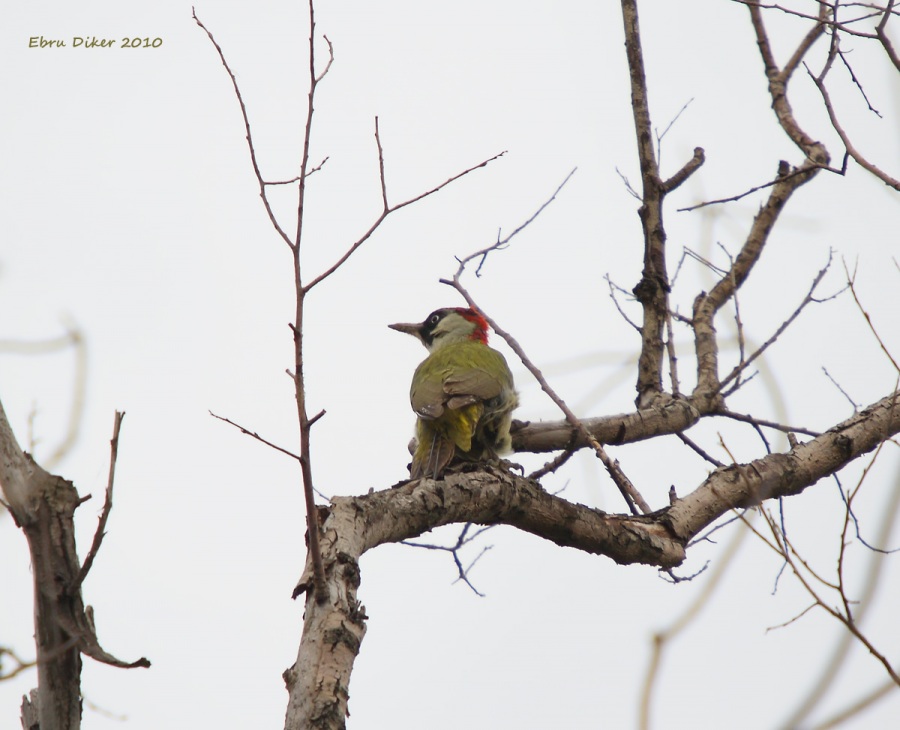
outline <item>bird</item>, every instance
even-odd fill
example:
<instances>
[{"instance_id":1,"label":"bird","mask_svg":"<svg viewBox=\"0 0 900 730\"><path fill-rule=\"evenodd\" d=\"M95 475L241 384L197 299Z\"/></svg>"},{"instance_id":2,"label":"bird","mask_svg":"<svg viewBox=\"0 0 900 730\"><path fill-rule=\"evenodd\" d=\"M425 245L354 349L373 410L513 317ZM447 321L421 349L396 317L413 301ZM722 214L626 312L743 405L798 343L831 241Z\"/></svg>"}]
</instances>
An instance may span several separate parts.
<instances>
[{"instance_id":1,"label":"bird","mask_svg":"<svg viewBox=\"0 0 900 730\"><path fill-rule=\"evenodd\" d=\"M416 446L410 468L410 479L426 477L438 480L455 457L470 461L490 461L511 451L511 413L519 403L511 372L503 355L488 345L488 323L480 312L471 308L444 308L433 311L422 323L400 323L388 325L392 329L415 336L430 353L415 370L410 389L410 403L416 415Z\"/></svg>"}]
</instances>

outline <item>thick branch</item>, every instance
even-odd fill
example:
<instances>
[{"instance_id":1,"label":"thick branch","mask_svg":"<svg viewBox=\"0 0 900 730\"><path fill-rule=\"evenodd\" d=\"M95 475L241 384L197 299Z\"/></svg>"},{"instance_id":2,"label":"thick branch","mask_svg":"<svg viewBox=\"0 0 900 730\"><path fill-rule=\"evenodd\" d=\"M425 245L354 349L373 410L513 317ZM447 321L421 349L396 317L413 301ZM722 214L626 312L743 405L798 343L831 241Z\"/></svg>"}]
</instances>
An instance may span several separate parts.
<instances>
[{"instance_id":1,"label":"thick branch","mask_svg":"<svg viewBox=\"0 0 900 730\"><path fill-rule=\"evenodd\" d=\"M579 419L581 423L594 439L603 444L618 445L644 440L661 435L678 433L691 427L700 420L702 413L686 399L676 399L664 404L638 410L633 413L602 417ZM538 453L570 448L579 449L589 445L566 419L561 421L529 423L515 422L512 434L514 451Z\"/></svg>"},{"instance_id":2,"label":"thick branch","mask_svg":"<svg viewBox=\"0 0 900 730\"><path fill-rule=\"evenodd\" d=\"M6 416L2 403L0 403L0 488L12 515L20 527L31 522L34 518L37 498L34 487L36 472L39 468L25 456L18 443Z\"/></svg>"},{"instance_id":3,"label":"thick branch","mask_svg":"<svg viewBox=\"0 0 900 730\"><path fill-rule=\"evenodd\" d=\"M802 61L805 55L824 31L827 25L828 3L821 3L819 15L815 23L800 42L783 69L779 69L772 50L760 7L753 5L748 6L757 41L769 83L769 90L772 101L772 107L783 130L811 161L819 165L828 165L829 157L824 147L807 135L797 122L787 95L787 86L794 72Z\"/></svg>"},{"instance_id":4,"label":"thick branch","mask_svg":"<svg viewBox=\"0 0 900 730\"><path fill-rule=\"evenodd\" d=\"M796 446L786 453L773 453L748 464L731 466L716 471L696 490L671 507L664 519L683 540L688 540L729 510L758 505L762 500L798 494L821 479L838 471L854 459L870 451L887 439L900 432L900 391L891 394L814 439Z\"/></svg>"},{"instance_id":5,"label":"thick branch","mask_svg":"<svg viewBox=\"0 0 900 730\"><path fill-rule=\"evenodd\" d=\"M711 400L710 407L718 407L712 402L719 398L720 386L718 370L718 346L714 318L719 309L730 299L745 281L762 253L776 220L795 191L813 177L819 169L816 165L807 162L797 170L787 174L787 164L782 162L779 181L774 185L766 202L754 218L749 234L732 266L719 280L709 293L701 293L694 302L692 324L695 336L695 349L697 360L697 383L693 396L698 401L705 398ZM697 404L703 411L707 408Z\"/></svg>"},{"instance_id":6,"label":"thick branch","mask_svg":"<svg viewBox=\"0 0 900 730\"><path fill-rule=\"evenodd\" d=\"M0 486L15 521L22 528L29 545L34 586L35 604L34 610L38 687L33 700L26 701L24 711L38 718L40 727L52 730L76 730L80 727L81 711L80 673L82 652L102 662L121 667L151 666L144 657L133 663L126 663L105 652L99 645L90 610L83 604L79 577L81 570L75 543L74 513L81 501L72 483L45 471L20 449L0 403Z\"/></svg>"},{"instance_id":7,"label":"thick branch","mask_svg":"<svg viewBox=\"0 0 900 730\"><path fill-rule=\"evenodd\" d=\"M886 24L893 10L894 0L889 0L883 11L881 19L876 29L876 35L892 63L899 72L900 70L900 57L886 33Z\"/></svg>"},{"instance_id":8,"label":"thick branch","mask_svg":"<svg viewBox=\"0 0 900 730\"><path fill-rule=\"evenodd\" d=\"M362 496L334 498L331 508L323 508L322 552L330 601L319 605L307 594L305 627L296 663L284 675L290 694L287 730L311 727L342 728L346 716L349 678L365 632L365 611L355 596L360 580L358 561L363 553L379 545L413 538L435 527L451 523L508 524L561 545L608 557L620 564L643 563L669 569L682 562L688 541L728 511L756 504L765 499L797 494L900 431L900 393L894 393L816 438L783 454L772 454L751 463L717 469L696 490L667 509L645 516L610 515L548 494L535 482L495 469L449 475L444 481L418 480ZM299 596L314 585L310 561L294 593Z\"/></svg>"},{"instance_id":9,"label":"thick branch","mask_svg":"<svg viewBox=\"0 0 900 730\"><path fill-rule=\"evenodd\" d=\"M621 0L625 36L625 43L631 87L631 99L642 180L642 204L639 209L644 238L644 265L641 279L632 292L643 306L642 345L638 363L637 398L636 402L639 407L651 404L662 391L662 369L664 350L664 330L668 306L669 285L665 257L665 233L662 217L662 206L667 186L660 178L654 149L636 0Z\"/></svg>"}]
</instances>

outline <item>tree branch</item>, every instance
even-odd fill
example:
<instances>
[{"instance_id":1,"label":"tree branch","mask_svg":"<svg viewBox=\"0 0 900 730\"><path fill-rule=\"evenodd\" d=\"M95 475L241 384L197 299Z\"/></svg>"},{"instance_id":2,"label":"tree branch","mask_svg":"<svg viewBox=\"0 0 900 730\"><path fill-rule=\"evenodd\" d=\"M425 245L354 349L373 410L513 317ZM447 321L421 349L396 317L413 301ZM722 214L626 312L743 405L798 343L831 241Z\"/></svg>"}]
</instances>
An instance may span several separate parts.
<instances>
[{"instance_id":1,"label":"tree branch","mask_svg":"<svg viewBox=\"0 0 900 730\"><path fill-rule=\"evenodd\" d=\"M813 439L796 446L786 453L773 453L745 465L735 465L713 472L699 488L673 505L664 518L676 535L688 540L727 511L755 505L767 499L798 494L821 478L834 473L853 460L877 447L882 441L900 432L900 391L896 391Z\"/></svg>"},{"instance_id":2,"label":"tree branch","mask_svg":"<svg viewBox=\"0 0 900 730\"><path fill-rule=\"evenodd\" d=\"M307 594L305 627L296 663L284 674L290 694L287 730L306 728L303 718L318 718L322 728L341 727L346 714L349 678L365 632L365 611L355 596L360 580L358 562L362 554L379 545L414 538L435 527L452 523L507 524L561 545L608 557L619 564L642 563L670 569L682 563L688 541L727 512L772 498L797 494L900 431L900 392L895 392L821 435L784 453L772 454L745 465L734 465L714 471L697 489L665 510L642 516L610 515L548 494L536 483L508 472L488 467L479 471L451 474L441 481L426 479L404 482L392 488L356 497L334 497L330 508L323 509L323 559L332 602L320 606L308 593L314 582L310 559L293 595Z\"/></svg>"},{"instance_id":3,"label":"tree branch","mask_svg":"<svg viewBox=\"0 0 900 730\"><path fill-rule=\"evenodd\" d=\"M822 77L817 77L810 72L809 74L820 93L832 126L837 133L847 152L859 165L890 187L900 191L900 180L893 177L865 158L856 148L837 118L831 99Z\"/></svg>"},{"instance_id":4,"label":"tree branch","mask_svg":"<svg viewBox=\"0 0 900 730\"><path fill-rule=\"evenodd\" d=\"M44 470L21 450L0 403L0 486L14 520L23 531L29 546L35 597L34 617L38 687L33 700L23 702L23 716L36 717L41 728L76 730L81 726L81 655L85 654L101 662L122 668L149 667L150 663L145 657L130 663L121 661L103 650L98 641L90 607L85 607L80 588L82 576L75 540L74 512L82 502L73 484Z\"/></svg>"},{"instance_id":5,"label":"tree branch","mask_svg":"<svg viewBox=\"0 0 900 730\"><path fill-rule=\"evenodd\" d=\"M105 500L91 546L79 572L69 591L78 591L80 587L91 568L94 560L100 548L105 532L106 525L112 508L113 489L118 449L119 432L126 412L115 411L114 427L110 445L111 455Z\"/></svg>"},{"instance_id":6,"label":"tree branch","mask_svg":"<svg viewBox=\"0 0 900 730\"><path fill-rule=\"evenodd\" d=\"M250 155L252 165L259 189L259 194L271 224L285 243L292 249L295 245L279 223L269 201L265 182L259 167L250 126L249 117L235 75L226 60L222 49L211 32L202 22L197 15L196 11L192 9L192 16L197 24L207 35L218 53L221 62L229 76L240 107L245 130L245 135Z\"/></svg>"},{"instance_id":7,"label":"tree branch","mask_svg":"<svg viewBox=\"0 0 900 730\"><path fill-rule=\"evenodd\" d=\"M376 117L375 137L378 150L380 181L380 186L382 194L383 208L379 215L362 236L357 239L334 264L306 284L304 288L307 292L330 276L364 244L378 228L385 219L392 213L436 193L453 182L474 171L483 167L505 155L505 150L499 153L465 169L426 191L396 204L390 205L388 201L385 174L383 151Z\"/></svg>"},{"instance_id":8,"label":"tree branch","mask_svg":"<svg viewBox=\"0 0 900 730\"><path fill-rule=\"evenodd\" d=\"M652 141L652 130L636 0L621 0L631 92L631 100L642 180L641 205L638 212L641 220L644 242L644 262L641 280L632 291L643 307L643 321L641 329L642 346L638 364L637 395L636 406L641 407L651 405L662 392L662 369L664 349L664 329L668 308L668 293L670 289L665 260L665 233L662 216L666 185L661 179Z\"/></svg>"}]
</instances>

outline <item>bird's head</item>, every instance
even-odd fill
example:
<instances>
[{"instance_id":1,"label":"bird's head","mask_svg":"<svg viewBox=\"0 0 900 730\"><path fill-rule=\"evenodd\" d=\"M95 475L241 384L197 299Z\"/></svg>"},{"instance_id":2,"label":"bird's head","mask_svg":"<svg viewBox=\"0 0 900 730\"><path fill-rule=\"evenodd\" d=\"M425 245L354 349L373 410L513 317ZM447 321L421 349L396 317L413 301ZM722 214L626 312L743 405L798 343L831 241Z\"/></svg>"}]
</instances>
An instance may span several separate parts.
<instances>
[{"instance_id":1,"label":"bird's head","mask_svg":"<svg viewBox=\"0 0 900 730\"><path fill-rule=\"evenodd\" d=\"M444 308L433 311L422 323L400 323L388 325L391 329L409 334L420 340L429 352L433 352L448 344L471 340L487 344L488 330L488 323L478 311L470 308Z\"/></svg>"}]
</instances>

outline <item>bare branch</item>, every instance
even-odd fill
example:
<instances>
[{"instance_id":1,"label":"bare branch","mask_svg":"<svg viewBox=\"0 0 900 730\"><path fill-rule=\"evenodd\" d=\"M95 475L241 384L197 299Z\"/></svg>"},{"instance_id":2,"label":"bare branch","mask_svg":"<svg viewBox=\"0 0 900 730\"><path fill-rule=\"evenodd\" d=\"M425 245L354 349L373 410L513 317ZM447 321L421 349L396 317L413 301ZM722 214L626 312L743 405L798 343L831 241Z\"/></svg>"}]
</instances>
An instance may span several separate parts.
<instances>
[{"instance_id":1,"label":"bare branch","mask_svg":"<svg viewBox=\"0 0 900 730\"><path fill-rule=\"evenodd\" d=\"M846 658L853 642L853 635L847 631L837 641L828 659L822 666L808 693L800 700L788 719L781 723L781 727L796 727L801 725L815 707L826 694L841 670L847 666ZM862 578L862 584L858 594L857 621L861 620L868 609L879 584L886 562L881 554L872 554ZM900 479L894 485L881 512L881 518L876 541L880 544L887 544L896 522L897 507L900 503ZM840 485L840 480L835 476L843 500L843 490ZM890 686L896 688L895 684L891 681Z\"/></svg>"},{"instance_id":2,"label":"bare branch","mask_svg":"<svg viewBox=\"0 0 900 730\"><path fill-rule=\"evenodd\" d=\"M441 279L440 282L453 287L460 293L470 306L480 311L494 331L503 338L538 382L544 391L564 414L567 421L586 443L592 447L622 494L633 513L637 514L637 507L646 514L652 510L619 466L618 462L610 458L601 444L596 440L563 400L550 386L537 366L533 363L513 336L498 326L496 322L480 308L459 280L468 262L479 257L483 263L485 257L491 252L506 244L510 239L537 217L556 196L574 172L574 169L560 185L551 197L523 224L505 238L487 248L460 259L460 264L452 280Z\"/></svg>"},{"instance_id":3,"label":"bare branch","mask_svg":"<svg viewBox=\"0 0 900 730\"><path fill-rule=\"evenodd\" d=\"M783 173L782 175L780 170L778 176L772 181L753 187L739 194L724 198L716 199L677 209L678 212L689 212L709 206L738 201L754 193L771 187L782 181L794 176L807 175L809 171L806 167ZM811 166L840 174L844 174L845 170L837 170L826 165Z\"/></svg>"},{"instance_id":4,"label":"bare branch","mask_svg":"<svg viewBox=\"0 0 900 730\"><path fill-rule=\"evenodd\" d=\"M796 446L786 453L773 453L747 464L736 464L711 474L700 488L678 501L667 513L666 521L670 521L675 534L689 538L729 510L758 504L763 500L796 494L825 476L829 476L854 459L873 450L885 439L900 431L900 390L890 394L819 436ZM727 488L727 498L717 490Z\"/></svg>"},{"instance_id":5,"label":"bare branch","mask_svg":"<svg viewBox=\"0 0 900 730\"><path fill-rule=\"evenodd\" d=\"M702 612L709 604L711 598L720 585L724 576L728 573L738 552L749 532L742 529L734 533L727 547L718 556L713 569L707 579L699 589L689 606L672 621L669 626L654 633L651 645L651 655L644 679L639 706L638 730L647 730L651 727L650 714L653 704L653 698L665 651L672 641L698 619Z\"/></svg>"},{"instance_id":6,"label":"bare branch","mask_svg":"<svg viewBox=\"0 0 900 730\"><path fill-rule=\"evenodd\" d=\"M478 530L472 535L467 535L473 523L465 523L454 545L446 546L413 542L405 540L400 541L400 544L423 549L449 552L452 556L458 571L458 578L454 582L462 581L478 596L482 598L486 595L477 590L468 578L469 571L482 556L493 547L489 545L483 548L475 558L470 562L469 566L464 568L459 555L459 551L493 526L484 527Z\"/></svg>"},{"instance_id":7,"label":"bare branch","mask_svg":"<svg viewBox=\"0 0 900 730\"><path fill-rule=\"evenodd\" d=\"M793 73L802 61L808 51L825 30L828 8L823 2L819 7L819 14L814 24L800 42L783 69L779 69L774 57L760 8L754 5L748 5L752 24L757 37L757 42L764 64L774 111L782 128L791 140L798 146L813 165L828 165L829 157L825 147L805 133L795 119L792 108L787 96L787 85Z\"/></svg>"},{"instance_id":8,"label":"bare branch","mask_svg":"<svg viewBox=\"0 0 900 730\"><path fill-rule=\"evenodd\" d=\"M815 725L810 726L810 730L827 730L841 726L848 720L860 714L865 710L888 695L896 692L898 686L893 681L889 680L872 690L821 722Z\"/></svg>"},{"instance_id":9,"label":"bare branch","mask_svg":"<svg viewBox=\"0 0 900 730\"><path fill-rule=\"evenodd\" d=\"M683 398L624 414L580 419L581 423L596 440L605 444L620 445L648 439L657 436L678 433L696 424L704 414L688 399ZM558 421L545 421L533 423L514 422L512 432L513 450L540 453L566 449L575 435L575 449L583 448L590 445L566 419Z\"/></svg>"},{"instance_id":10,"label":"bare branch","mask_svg":"<svg viewBox=\"0 0 900 730\"><path fill-rule=\"evenodd\" d=\"M863 3L849 3L842 6L853 5L873 9L846 20L836 21L826 16L824 20L820 15L813 15L788 7L779 4L759 2L755 0L731 0L735 2L747 6L752 6L762 9L777 10L787 15L802 19L820 22L833 30L863 38L877 38L875 34L864 31L855 30L850 26L882 15L882 9ZM819 5L826 5L831 9L837 8L835 4L820 1ZM894 1L890 0L889 5Z\"/></svg>"},{"instance_id":11,"label":"bare branch","mask_svg":"<svg viewBox=\"0 0 900 730\"><path fill-rule=\"evenodd\" d=\"M757 426L766 427L786 433L800 433L814 437L821 436L820 432L815 431L801 427L785 425L763 419L750 415L737 413L726 409L722 409L715 414L717 415Z\"/></svg>"},{"instance_id":12,"label":"bare branch","mask_svg":"<svg viewBox=\"0 0 900 730\"><path fill-rule=\"evenodd\" d=\"M567 462L575 452L574 446L576 434L573 428L572 438L570 440L571 445L566 449L561 452L552 460L544 464L544 466L530 473L526 478L536 481L547 474L554 472Z\"/></svg>"},{"instance_id":13,"label":"bare branch","mask_svg":"<svg viewBox=\"0 0 900 730\"><path fill-rule=\"evenodd\" d=\"M26 458L18 443L1 402L0 403L0 487L8 509L20 527L30 524L35 518L38 498L34 485L34 479L37 468L35 464Z\"/></svg>"},{"instance_id":14,"label":"bare branch","mask_svg":"<svg viewBox=\"0 0 900 730\"><path fill-rule=\"evenodd\" d=\"M900 72L900 57L894 48L892 43L886 33L886 24L893 10L894 0L888 0L882 14L881 19L876 28L876 35L894 66Z\"/></svg>"},{"instance_id":15,"label":"bare branch","mask_svg":"<svg viewBox=\"0 0 900 730\"><path fill-rule=\"evenodd\" d=\"M608 273L604 277L608 284L610 297L619 313L622 317L634 330L640 334L641 330L640 326L631 320L622 308L616 296L616 291L617 291L630 297L631 293L614 283L611 279Z\"/></svg>"},{"instance_id":16,"label":"bare branch","mask_svg":"<svg viewBox=\"0 0 900 730\"><path fill-rule=\"evenodd\" d=\"M797 554L779 541L779 550L790 566L796 578L814 601L816 605L844 625L848 630L883 666L892 680L900 686L900 677L889 661L871 642L861 631L849 611L849 605L843 587L837 588L844 604L844 613L832 606L830 602L822 598L794 561ZM780 532L767 512L762 511L773 534L778 539ZM804 568L809 571L812 576L824 584L834 587L827 583L804 563Z\"/></svg>"},{"instance_id":17,"label":"bare branch","mask_svg":"<svg viewBox=\"0 0 900 730\"><path fill-rule=\"evenodd\" d=\"M892 364L895 370L900 374L900 366L894 358L881 338L872 322L871 317L861 303L856 291L855 284L855 274L851 276L846 265L846 261L842 261L847 279L847 283L857 307L864 318L868 327L876 339L881 349Z\"/></svg>"},{"instance_id":18,"label":"bare branch","mask_svg":"<svg viewBox=\"0 0 900 730\"><path fill-rule=\"evenodd\" d=\"M496 324L480 307L479 310L497 334L502 337L537 381L542 389L564 414L567 421L593 449L617 486L634 514L638 514L638 509L645 514L651 512L651 508L621 469L618 462L610 457L598 440L594 438L578 417L571 410L562 398L552 389L540 370L528 357L515 338ZM472 307L478 308L477 304L455 278L453 284Z\"/></svg>"},{"instance_id":19,"label":"bare branch","mask_svg":"<svg viewBox=\"0 0 900 730\"><path fill-rule=\"evenodd\" d=\"M464 271L468 263L476 259L481 259L476 269L476 276L480 275L481 270L488 255L493 251L502 250L507 247L511 240L533 222L551 203L555 201L562 189L576 172L577 168L573 168L559 185L550 197L539 206L533 214L510 233L501 238L499 232L496 242L485 248L475 252L461 259L457 258L459 266L452 280L457 281ZM450 281L440 280L443 284L453 285Z\"/></svg>"},{"instance_id":20,"label":"bare branch","mask_svg":"<svg viewBox=\"0 0 900 730\"><path fill-rule=\"evenodd\" d=\"M359 247L369 239L389 214L421 200L439 191L453 182L505 155L505 151L499 153L454 175L438 185L425 192L394 205L388 205L387 198L380 138L376 137L379 153L379 164L381 171L381 182L384 206L383 210L366 232L355 241L335 263L304 286L304 290L308 291L335 272Z\"/></svg>"},{"instance_id":21,"label":"bare branch","mask_svg":"<svg viewBox=\"0 0 900 730\"><path fill-rule=\"evenodd\" d=\"M661 160L662 148L661 142L678 120L694 100L694 97L688 100L669 122L661 133L657 131L655 135L656 139L657 158Z\"/></svg>"},{"instance_id":22,"label":"bare branch","mask_svg":"<svg viewBox=\"0 0 900 730\"><path fill-rule=\"evenodd\" d=\"M222 49L211 32L202 22L197 15L196 11L192 8L192 16L199 27L206 33L216 50L223 66L228 74L241 110L251 162L259 188L259 194L269 219L273 227L288 246L293 248L295 244L281 226L277 219L269 201L266 189L266 185L259 167L250 126L248 113L234 73L227 62Z\"/></svg>"},{"instance_id":23,"label":"bare branch","mask_svg":"<svg viewBox=\"0 0 900 730\"><path fill-rule=\"evenodd\" d=\"M75 580L68 590L77 592L88 573L99 550L105 533L106 526L112 507L113 488L118 450L119 432L126 412L115 411L113 434L110 443L110 464L105 499L98 525L93 538L92 544L79 572Z\"/></svg>"},{"instance_id":24,"label":"bare branch","mask_svg":"<svg viewBox=\"0 0 900 730\"><path fill-rule=\"evenodd\" d=\"M384 154L380 136L378 116L375 116L375 138L377 147L378 155L379 176L383 206L383 211L388 211L390 207L388 201L385 176Z\"/></svg>"},{"instance_id":25,"label":"bare branch","mask_svg":"<svg viewBox=\"0 0 900 730\"><path fill-rule=\"evenodd\" d=\"M718 468L724 468L726 465L713 457L683 433L677 433L676 436L686 445L707 461Z\"/></svg>"},{"instance_id":26,"label":"bare branch","mask_svg":"<svg viewBox=\"0 0 900 730\"><path fill-rule=\"evenodd\" d=\"M666 312L666 348L668 359L671 383L671 393L673 397L677 398L681 397L680 386L677 368L677 355L675 345L673 326L672 322L673 318L671 310Z\"/></svg>"},{"instance_id":27,"label":"bare branch","mask_svg":"<svg viewBox=\"0 0 900 730\"><path fill-rule=\"evenodd\" d=\"M662 394L662 367L664 352L664 333L670 287L666 266L665 243L666 236L663 221L663 204L667 185L660 179L658 163L653 147L648 95L636 0L621 0L621 5L631 92L631 101L642 181L640 216L642 226L644 254L641 279L632 291L643 307L643 320L640 332L642 342L638 365L636 389L638 393L636 404L641 407L653 404ZM674 177L676 182L697 168L702 160L696 153L694 159Z\"/></svg>"},{"instance_id":28,"label":"bare branch","mask_svg":"<svg viewBox=\"0 0 900 730\"><path fill-rule=\"evenodd\" d=\"M826 376L845 398L846 398L853 408L854 412L858 412L859 408L859 404L854 401L850 396L830 374L824 366L821 368Z\"/></svg>"},{"instance_id":29,"label":"bare branch","mask_svg":"<svg viewBox=\"0 0 900 730\"><path fill-rule=\"evenodd\" d=\"M0 647L0 666L2 666L2 657L7 656L15 663L11 669L0 675L0 681L4 681L12 678L24 671L37 665L37 660L28 661L21 658L11 649L7 647ZM70 645L66 650L71 649Z\"/></svg>"},{"instance_id":30,"label":"bare branch","mask_svg":"<svg viewBox=\"0 0 900 730\"><path fill-rule=\"evenodd\" d=\"M256 432L251 431L226 417L219 416L211 411L208 411L211 416L226 423L233 426L243 433L276 450L286 455L299 462L302 457L262 437Z\"/></svg>"},{"instance_id":31,"label":"bare branch","mask_svg":"<svg viewBox=\"0 0 900 730\"><path fill-rule=\"evenodd\" d=\"M323 79L330 69L334 60L334 50L332 42L329 40L328 36L323 34L323 38L328 46L329 57L325 67L319 75L315 76L315 82L318 84Z\"/></svg>"},{"instance_id":32,"label":"bare branch","mask_svg":"<svg viewBox=\"0 0 900 730\"><path fill-rule=\"evenodd\" d=\"M693 157L676 173L662 184L664 192L669 193L676 189L681 185L703 165L705 161L705 154L703 148L697 147L694 151Z\"/></svg>"},{"instance_id":33,"label":"bare branch","mask_svg":"<svg viewBox=\"0 0 900 730\"><path fill-rule=\"evenodd\" d=\"M838 56L847 70L850 76L852 81L865 101L868 109L880 118L883 118L881 113L873 106L866 93L861 81L856 76L850 63L847 58L847 54L838 48L837 36L835 36L835 48ZM824 70L823 73L819 78L824 83Z\"/></svg>"},{"instance_id":34,"label":"bare branch","mask_svg":"<svg viewBox=\"0 0 900 730\"><path fill-rule=\"evenodd\" d=\"M869 162L856 148L851 141L837 118L830 96L825 86L824 80L808 72L810 76L821 94L825 108L834 129L840 138L848 154L862 167L890 187L900 191L900 180L891 176L873 163Z\"/></svg>"},{"instance_id":35,"label":"bare branch","mask_svg":"<svg viewBox=\"0 0 900 730\"><path fill-rule=\"evenodd\" d=\"M710 396L715 402L715 410L723 406L717 402L723 387L733 380L767 349L813 299L813 293L830 266L831 252L827 263L815 278L809 292L797 309L779 328L774 335L746 360L736 366L722 381L718 382L718 346L713 320L716 313L744 282L761 254L775 220L800 182L791 181L778 185L773 189L769 199L754 219L750 234L728 273L721 278L708 294L698 296L694 304L695 347L698 365L698 377L694 397Z\"/></svg>"}]
</instances>

